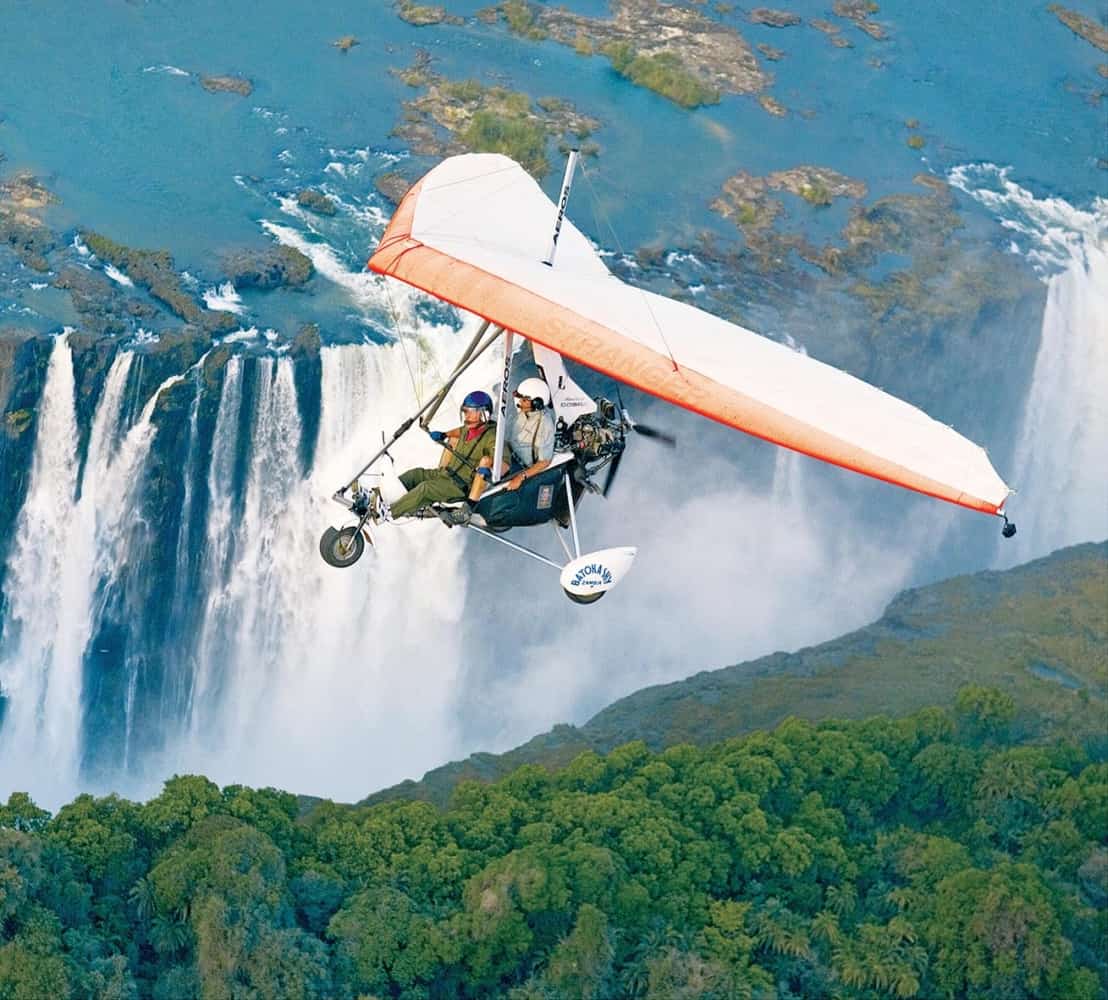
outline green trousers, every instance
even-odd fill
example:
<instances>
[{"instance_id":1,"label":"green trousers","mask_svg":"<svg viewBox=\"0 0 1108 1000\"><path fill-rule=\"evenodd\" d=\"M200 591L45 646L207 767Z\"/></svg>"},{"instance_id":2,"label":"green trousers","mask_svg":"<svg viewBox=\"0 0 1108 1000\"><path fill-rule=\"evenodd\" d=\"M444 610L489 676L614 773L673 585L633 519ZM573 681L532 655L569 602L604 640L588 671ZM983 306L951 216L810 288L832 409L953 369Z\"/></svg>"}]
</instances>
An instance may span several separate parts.
<instances>
[{"instance_id":1,"label":"green trousers","mask_svg":"<svg viewBox=\"0 0 1108 1000\"><path fill-rule=\"evenodd\" d=\"M394 518L405 516L431 503L463 500L467 494L458 483L442 469L415 468L402 473L399 478L408 492L389 506Z\"/></svg>"}]
</instances>

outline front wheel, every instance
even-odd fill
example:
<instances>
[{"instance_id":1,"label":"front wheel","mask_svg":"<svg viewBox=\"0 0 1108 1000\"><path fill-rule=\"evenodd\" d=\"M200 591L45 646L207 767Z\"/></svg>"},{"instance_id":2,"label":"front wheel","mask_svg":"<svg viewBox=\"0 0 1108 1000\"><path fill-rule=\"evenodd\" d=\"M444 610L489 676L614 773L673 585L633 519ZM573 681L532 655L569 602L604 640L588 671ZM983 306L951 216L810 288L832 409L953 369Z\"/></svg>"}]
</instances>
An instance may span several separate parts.
<instances>
[{"instance_id":1,"label":"front wheel","mask_svg":"<svg viewBox=\"0 0 1108 1000\"><path fill-rule=\"evenodd\" d=\"M598 601L605 595L606 591L601 591L588 594L580 594L572 592L568 589L564 589L565 596L573 602L580 605L586 605L594 603Z\"/></svg>"},{"instance_id":2,"label":"front wheel","mask_svg":"<svg viewBox=\"0 0 1108 1000\"><path fill-rule=\"evenodd\" d=\"M365 540L360 530L355 526L341 529L329 528L321 536L319 545L320 553L325 562L336 568L346 568L353 565L363 555L365 548Z\"/></svg>"}]
</instances>

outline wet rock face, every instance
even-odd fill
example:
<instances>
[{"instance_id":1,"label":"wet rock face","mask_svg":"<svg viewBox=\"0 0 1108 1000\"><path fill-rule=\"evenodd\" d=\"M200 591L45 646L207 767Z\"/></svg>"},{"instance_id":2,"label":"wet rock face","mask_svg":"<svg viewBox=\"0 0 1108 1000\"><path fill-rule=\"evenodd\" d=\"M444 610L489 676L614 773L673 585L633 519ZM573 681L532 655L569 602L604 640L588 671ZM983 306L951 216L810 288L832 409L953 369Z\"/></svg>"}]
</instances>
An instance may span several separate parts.
<instances>
[{"instance_id":1,"label":"wet rock face","mask_svg":"<svg viewBox=\"0 0 1108 1000\"><path fill-rule=\"evenodd\" d=\"M252 288L270 289L278 287L293 287L303 285L311 278L314 270L309 258L293 247L278 246L259 250L250 249L233 252L224 258L223 267L227 278L238 288Z\"/></svg>"}]
</instances>

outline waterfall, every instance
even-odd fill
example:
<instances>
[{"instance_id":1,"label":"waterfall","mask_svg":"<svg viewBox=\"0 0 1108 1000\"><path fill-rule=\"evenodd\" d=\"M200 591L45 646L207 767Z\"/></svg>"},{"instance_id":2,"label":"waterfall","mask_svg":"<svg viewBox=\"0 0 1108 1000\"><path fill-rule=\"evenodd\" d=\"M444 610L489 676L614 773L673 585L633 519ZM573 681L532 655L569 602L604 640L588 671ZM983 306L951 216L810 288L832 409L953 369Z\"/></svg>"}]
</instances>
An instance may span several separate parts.
<instances>
[{"instance_id":1,"label":"waterfall","mask_svg":"<svg viewBox=\"0 0 1108 1000\"><path fill-rule=\"evenodd\" d=\"M48 789L52 798L66 799L76 784L79 721L80 669L68 656L72 641L71 632L60 628L65 600L62 584L67 568L70 519L77 487L77 434L74 375L68 333L55 338L40 406L30 482L24 505L15 526L15 540L4 590L8 601L8 620L3 623L3 653L0 657L0 690L5 698L3 724L0 734L0 800L16 788Z\"/></svg>"},{"instance_id":2,"label":"waterfall","mask_svg":"<svg viewBox=\"0 0 1108 1000\"><path fill-rule=\"evenodd\" d=\"M187 729L170 762L173 769L201 771L218 780L273 784L347 799L440 761L456 750L451 722L462 659L456 628L465 598L461 532L449 533L435 522L382 529L361 563L343 572L323 564L316 547L323 526L343 520L343 510L328 499L414 407L404 347L367 345L324 348L322 355L322 414L313 468L306 479L299 472L298 450L301 428L291 362L283 358L230 359L225 375L212 445L203 583L207 599L195 654L195 678ZM395 446L398 467L433 460L434 448L414 433ZM439 331L428 351L427 365L441 366L461 348L463 336ZM248 436L248 457L240 509L236 509L234 479L240 426ZM252 413L242 419L244 379L255 378Z\"/></svg>"},{"instance_id":3,"label":"waterfall","mask_svg":"<svg viewBox=\"0 0 1108 1000\"><path fill-rule=\"evenodd\" d=\"M1016 454L1014 482L1020 493L1008 504L1020 528L1012 552L1002 552L1014 563L1040 556L1066 545L1108 537L1108 243L1086 242L1065 271L1050 278L1040 343Z\"/></svg>"},{"instance_id":4,"label":"waterfall","mask_svg":"<svg viewBox=\"0 0 1108 1000\"><path fill-rule=\"evenodd\" d=\"M1108 252L1108 199L1097 199L1089 209L1079 209L1059 198L1040 198L1009 179L1010 171L986 165L953 170L950 182L986 206L1012 236L1010 251L1024 255L1042 274L1048 285L1040 342L1016 448L1012 486L1018 491L1006 507L1019 526L1019 534L999 549L999 563L1009 565L1039 557L1065 545L1108 537Z\"/></svg>"}]
</instances>

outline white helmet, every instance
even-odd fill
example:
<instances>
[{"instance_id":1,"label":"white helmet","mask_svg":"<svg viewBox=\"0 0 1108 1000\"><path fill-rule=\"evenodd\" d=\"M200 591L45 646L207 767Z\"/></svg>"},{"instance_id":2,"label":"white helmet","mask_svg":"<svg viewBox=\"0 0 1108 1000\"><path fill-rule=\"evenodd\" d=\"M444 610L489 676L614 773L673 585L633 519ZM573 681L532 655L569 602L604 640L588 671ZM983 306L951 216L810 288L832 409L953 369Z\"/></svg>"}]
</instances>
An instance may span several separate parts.
<instances>
[{"instance_id":1,"label":"white helmet","mask_svg":"<svg viewBox=\"0 0 1108 1000\"><path fill-rule=\"evenodd\" d=\"M515 390L515 396L531 399L532 409L537 411L551 406L551 395L548 387L544 380L534 377L523 380Z\"/></svg>"}]
</instances>

